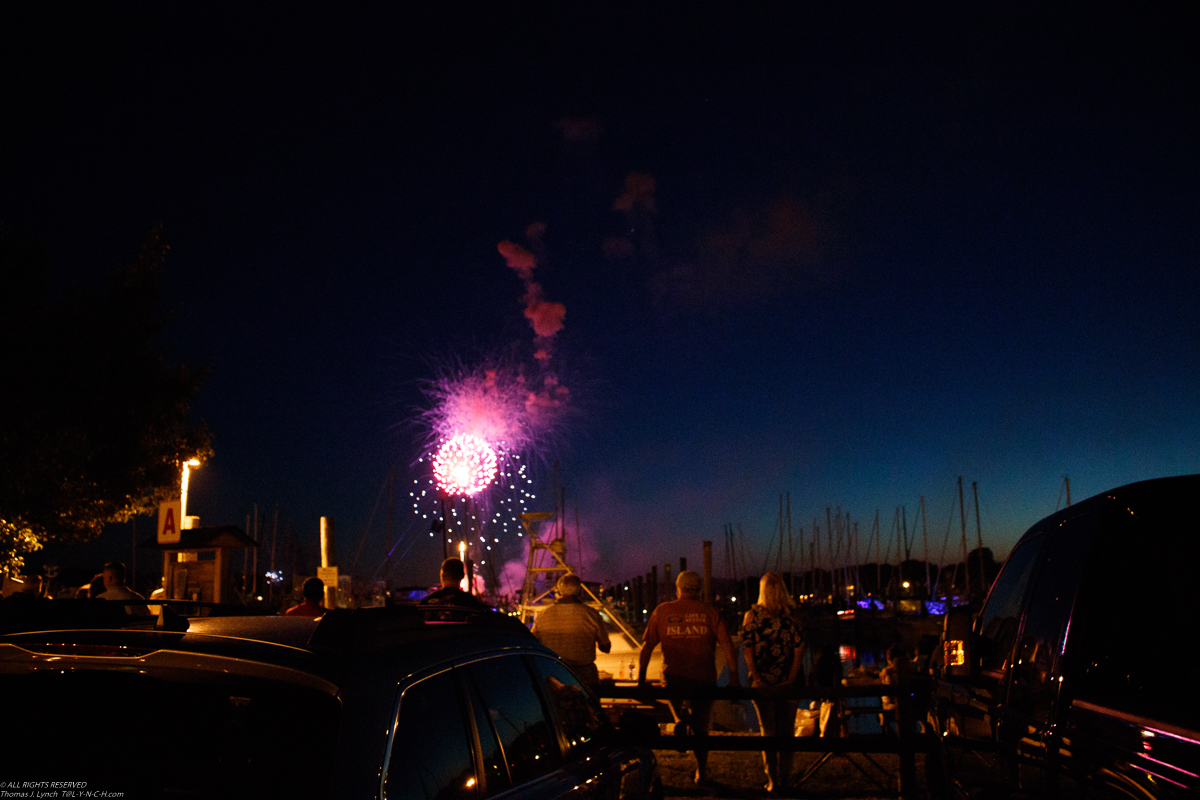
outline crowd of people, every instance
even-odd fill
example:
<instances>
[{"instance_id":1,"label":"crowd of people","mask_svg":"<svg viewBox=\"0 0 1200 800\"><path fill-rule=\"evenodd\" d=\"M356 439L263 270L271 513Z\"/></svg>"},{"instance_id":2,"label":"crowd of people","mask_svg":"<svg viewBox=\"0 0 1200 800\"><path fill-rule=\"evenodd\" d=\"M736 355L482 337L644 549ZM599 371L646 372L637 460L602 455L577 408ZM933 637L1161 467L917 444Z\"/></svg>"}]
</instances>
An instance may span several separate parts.
<instances>
[{"instance_id":1,"label":"crowd of people","mask_svg":"<svg viewBox=\"0 0 1200 800\"><path fill-rule=\"evenodd\" d=\"M732 636L717 609L702 599L702 577L694 571L681 571L675 581L676 598L658 604L647 621L638 658L637 686L647 685L654 651L662 648L662 682L672 695L671 707L677 734L703 736L711 732L719 653L723 659L729 687L742 686L739 664L745 663L745 684L758 691L752 705L762 737L792 736L798 708L794 687L841 683L842 669L836 648L825 642L810 655L811 673L806 676L803 667L808 647L789 592L781 576L771 571L760 578L758 601L743 614L739 633L743 661L739 660ZM609 653L613 645L604 619L584 598L584 586L579 577L569 572L560 577L554 588L555 601L537 613L531 632L547 647L556 652L597 696L602 692L596 653ZM418 607L437 613L485 612L492 607L464 588L466 569L460 558L446 558L439 568L439 586L418 602ZM125 564L113 561L79 590L76 596L124 603L129 614L146 615L158 610L145 597L128 587ZM303 583L303 601L281 612L288 616L319 618L326 613L324 581L314 577ZM766 791L774 793L787 786L792 764L791 751L763 751ZM887 664L878 677L884 683L900 683L913 675L908 652L898 644L887 651ZM884 732L896 730L896 698L884 696L879 721ZM41 592L41 583L25 582L4 593L15 599L35 599ZM708 751L696 749L696 783L708 781ZM821 709L821 729L823 735L833 704L825 703Z\"/></svg>"},{"instance_id":2,"label":"crowd of people","mask_svg":"<svg viewBox=\"0 0 1200 800\"><path fill-rule=\"evenodd\" d=\"M758 601L745 612L738 633L742 661L728 627L715 607L702 599L702 578L697 572L682 571L675 580L676 598L658 604L647 621L638 660L637 686L647 686L654 650L662 648L661 683L669 690L677 735L705 736L711 732L720 654L728 687L742 686L739 664L745 663L744 683L756 691L752 706L762 737L785 737L794 735L798 709L796 686L839 686L843 677L839 649L829 642L813 648L807 659L812 666L811 674L805 675L806 651L810 650L788 589L781 575L770 571L760 578ZM578 577L566 575L556 585L557 601L539 613L532 632L567 661L587 684L597 688L596 651L607 653L612 645L597 612L582 602ZM787 750L762 752L766 791L776 793L788 788L794 754ZM887 651L887 665L877 677L883 683L899 683L913 676L908 650L897 643ZM883 732L896 732L896 697L883 697L880 721ZM831 715L841 713L832 701L813 702L823 716L821 731L833 734ZM693 750L697 766L694 778L699 785L709 781L707 750Z\"/></svg>"}]
</instances>

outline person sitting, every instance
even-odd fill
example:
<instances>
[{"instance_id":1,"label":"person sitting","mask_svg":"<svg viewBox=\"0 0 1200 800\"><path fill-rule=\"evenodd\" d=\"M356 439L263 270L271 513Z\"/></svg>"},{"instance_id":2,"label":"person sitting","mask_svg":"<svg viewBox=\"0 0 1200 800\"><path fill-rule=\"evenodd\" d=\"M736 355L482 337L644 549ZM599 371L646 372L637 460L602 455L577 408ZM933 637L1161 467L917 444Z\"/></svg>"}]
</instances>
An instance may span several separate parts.
<instances>
[{"instance_id":1,"label":"person sitting","mask_svg":"<svg viewBox=\"0 0 1200 800\"><path fill-rule=\"evenodd\" d=\"M475 596L463 590L460 586L465 576L465 566L460 559L452 557L442 561L439 573L440 579L440 588L427 595L418 603L419 607L440 606L451 606L476 611L486 611L492 609Z\"/></svg>"},{"instance_id":2,"label":"person sitting","mask_svg":"<svg viewBox=\"0 0 1200 800\"><path fill-rule=\"evenodd\" d=\"M286 610L285 615L289 616L310 617L314 618L323 616L327 610L322 604L325 589L323 581L315 576L306 580L302 590L304 598L304 602Z\"/></svg>"}]
</instances>

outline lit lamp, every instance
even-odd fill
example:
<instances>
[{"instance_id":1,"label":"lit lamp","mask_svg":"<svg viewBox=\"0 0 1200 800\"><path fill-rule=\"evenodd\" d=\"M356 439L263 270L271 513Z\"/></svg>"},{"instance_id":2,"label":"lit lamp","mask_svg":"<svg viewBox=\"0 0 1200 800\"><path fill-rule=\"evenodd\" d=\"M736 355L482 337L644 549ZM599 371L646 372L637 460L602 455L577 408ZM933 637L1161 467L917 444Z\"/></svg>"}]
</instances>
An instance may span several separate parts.
<instances>
[{"instance_id":1,"label":"lit lamp","mask_svg":"<svg viewBox=\"0 0 1200 800\"><path fill-rule=\"evenodd\" d=\"M459 558L464 566L464 576L460 584L460 588L464 591L470 592L470 587L468 581L470 577L465 574L466 558L466 543L465 540L459 542L458 548L459 552Z\"/></svg>"},{"instance_id":2,"label":"lit lamp","mask_svg":"<svg viewBox=\"0 0 1200 800\"><path fill-rule=\"evenodd\" d=\"M182 468L181 488L180 497L181 501L180 514L180 528L186 527L190 529L191 525L187 520L187 503L190 468L200 466L200 461L194 458L188 460L183 463Z\"/></svg>"}]
</instances>

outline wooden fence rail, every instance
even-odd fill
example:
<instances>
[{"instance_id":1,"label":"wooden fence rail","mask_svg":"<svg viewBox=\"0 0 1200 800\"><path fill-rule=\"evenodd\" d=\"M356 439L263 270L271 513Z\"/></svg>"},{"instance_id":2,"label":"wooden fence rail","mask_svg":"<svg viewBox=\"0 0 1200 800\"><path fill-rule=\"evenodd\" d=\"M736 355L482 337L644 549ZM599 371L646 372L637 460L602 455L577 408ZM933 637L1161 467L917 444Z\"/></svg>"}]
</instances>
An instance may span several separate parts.
<instances>
[{"instance_id":1,"label":"wooden fence rail","mask_svg":"<svg viewBox=\"0 0 1200 800\"><path fill-rule=\"evenodd\" d=\"M942 752L945 743L936 731L917 732L916 720L924 721L931 700L932 682L926 678L899 683L880 683L828 686L805 686L766 691L739 687L715 687L700 693L688 693L656 685L616 684L602 687L601 699L634 700L647 705L660 701L678 701L703 698L738 702L748 700L833 700L839 721L845 699L888 696L896 699L897 735L871 734L840 736L754 736L694 735L663 737L650 735L645 743L657 749L727 751L783 751L834 754L896 754L899 758L899 792L902 799L917 795L916 754L925 754L926 785L932 795L941 795L945 787Z\"/></svg>"}]
</instances>

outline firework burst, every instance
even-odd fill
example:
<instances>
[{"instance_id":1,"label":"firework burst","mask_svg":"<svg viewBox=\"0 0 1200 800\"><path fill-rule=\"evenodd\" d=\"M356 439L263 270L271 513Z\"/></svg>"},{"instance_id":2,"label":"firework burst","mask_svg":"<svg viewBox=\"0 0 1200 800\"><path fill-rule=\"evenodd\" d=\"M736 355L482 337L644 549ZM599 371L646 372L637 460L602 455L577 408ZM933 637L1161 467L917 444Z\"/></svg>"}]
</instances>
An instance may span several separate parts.
<instances>
[{"instance_id":1,"label":"firework burst","mask_svg":"<svg viewBox=\"0 0 1200 800\"><path fill-rule=\"evenodd\" d=\"M434 457L433 462L434 475L439 485L446 494L470 496L477 494L489 485L497 475L497 456L495 450L484 440L469 434L459 434L445 442Z\"/></svg>"}]
</instances>

